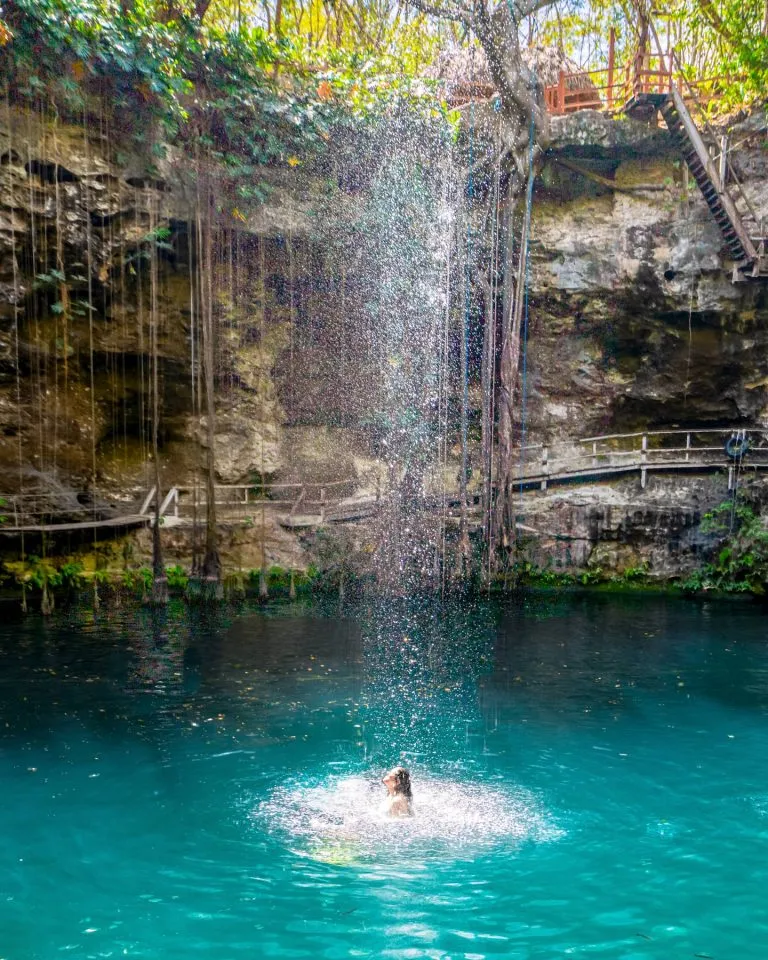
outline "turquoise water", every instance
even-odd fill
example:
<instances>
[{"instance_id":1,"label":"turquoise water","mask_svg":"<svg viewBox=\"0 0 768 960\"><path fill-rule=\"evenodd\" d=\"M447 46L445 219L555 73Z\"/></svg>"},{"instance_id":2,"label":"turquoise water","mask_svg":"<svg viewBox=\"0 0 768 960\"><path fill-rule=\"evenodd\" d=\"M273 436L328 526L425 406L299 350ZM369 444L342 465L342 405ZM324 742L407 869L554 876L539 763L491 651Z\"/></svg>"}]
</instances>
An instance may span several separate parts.
<instances>
[{"instance_id":1,"label":"turquoise water","mask_svg":"<svg viewBox=\"0 0 768 960\"><path fill-rule=\"evenodd\" d=\"M162 617L136 611L5 622L0 629L0 783L0 959L112 957L224 960L238 957L561 958L763 960L768 949L768 654L764 614L751 606L617 599L541 598L518 605L475 604L467 607L377 606L321 617L294 607L204 619L177 609ZM416 817L390 823L381 814L380 772L402 759L413 768Z\"/></svg>"}]
</instances>

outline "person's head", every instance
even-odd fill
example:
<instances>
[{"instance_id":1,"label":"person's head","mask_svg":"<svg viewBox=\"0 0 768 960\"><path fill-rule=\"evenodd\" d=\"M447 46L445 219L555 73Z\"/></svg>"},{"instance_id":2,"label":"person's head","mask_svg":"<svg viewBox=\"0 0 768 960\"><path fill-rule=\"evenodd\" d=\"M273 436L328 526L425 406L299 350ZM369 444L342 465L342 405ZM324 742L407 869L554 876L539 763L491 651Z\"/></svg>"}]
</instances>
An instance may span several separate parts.
<instances>
[{"instance_id":1,"label":"person's head","mask_svg":"<svg viewBox=\"0 0 768 960\"><path fill-rule=\"evenodd\" d=\"M408 770L402 766L398 766L389 771L382 779L390 795L404 795L409 801L412 797L410 774Z\"/></svg>"}]
</instances>

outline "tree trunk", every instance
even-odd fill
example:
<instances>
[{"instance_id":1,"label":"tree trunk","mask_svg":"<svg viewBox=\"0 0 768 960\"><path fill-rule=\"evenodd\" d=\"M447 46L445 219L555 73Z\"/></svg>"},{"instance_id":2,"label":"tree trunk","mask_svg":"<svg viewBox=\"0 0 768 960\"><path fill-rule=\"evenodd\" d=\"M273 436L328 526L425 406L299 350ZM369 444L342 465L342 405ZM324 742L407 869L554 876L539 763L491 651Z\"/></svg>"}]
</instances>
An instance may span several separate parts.
<instances>
[{"instance_id":1,"label":"tree trunk","mask_svg":"<svg viewBox=\"0 0 768 960\"><path fill-rule=\"evenodd\" d=\"M203 600L220 600L223 595L221 580L221 564L218 549L218 538L215 495L215 439L216 429L214 368L215 364L214 329L212 224L215 211L208 191L206 191L206 221L203 231L201 250L202 281L201 287L202 351L203 375L206 406L206 524L205 547L201 571Z\"/></svg>"},{"instance_id":2,"label":"tree trunk","mask_svg":"<svg viewBox=\"0 0 768 960\"><path fill-rule=\"evenodd\" d=\"M154 465L155 497L155 512L153 528L153 575L151 601L153 605L162 605L168 602L168 587L162 554L160 529L162 520L160 513L162 497L160 464L159 463L159 439L160 405L158 331L159 314L158 305L158 268L157 251L153 240L150 263L150 327L152 418L152 445ZM154 203L150 200L150 226L153 233L157 226L157 213Z\"/></svg>"}]
</instances>

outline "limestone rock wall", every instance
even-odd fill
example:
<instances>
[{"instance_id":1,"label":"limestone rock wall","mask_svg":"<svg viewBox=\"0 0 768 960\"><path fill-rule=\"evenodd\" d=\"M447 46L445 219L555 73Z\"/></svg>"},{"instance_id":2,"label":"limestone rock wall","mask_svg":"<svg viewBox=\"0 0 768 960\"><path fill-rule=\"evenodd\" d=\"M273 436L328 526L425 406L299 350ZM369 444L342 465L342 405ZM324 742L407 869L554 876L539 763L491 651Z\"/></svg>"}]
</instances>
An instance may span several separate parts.
<instances>
[{"instance_id":1,"label":"limestone rock wall","mask_svg":"<svg viewBox=\"0 0 768 960\"><path fill-rule=\"evenodd\" d=\"M150 337L156 323L162 408L160 455L164 485L190 483L198 476L207 441L200 399L199 360L192 353L195 197L184 159L170 154L151 168L140 158L125 156L98 133L19 113L0 133L0 495L32 482L108 499L148 489L153 471L148 443ZM662 130L584 113L553 121L553 141L536 182L532 237L526 420L527 439L548 443L613 432L732 425L762 431L768 414L768 283L732 283L717 227ZM218 210L232 253L217 266L218 390L215 450L219 482L258 484L263 476L287 482L350 480L371 495L382 475L367 423L375 329L360 325L369 291L351 256L335 263L317 241L316 200L330 189L324 180L273 172L269 200L250 215ZM697 531L700 514L724 497L723 481L658 479L643 492L632 481L526 497L526 523L542 532L528 546L537 562L574 570L589 564L611 570L646 563L659 576L670 576L697 563L704 545ZM768 215L768 159L765 118L758 113L737 127L737 166L757 210ZM268 563L302 566L311 558L304 541L269 517L265 550ZM259 565L263 537L258 523L223 534L225 564ZM169 558L184 562L190 538L168 531ZM355 186L337 204L337 216L354 220ZM155 242L158 283L150 290L146 260ZM458 452L450 436L447 475L456 476ZM150 545L144 534L135 539L136 557L146 557ZM479 408L479 386L470 384L470 397Z\"/></svg>"},{"instance_id":2,"label":"limestone rock wall","mask_svg":"<svg viewBox=\"0 0 768 960\"><path fill-rule=\"evenodd\" d=\"M656 429L739 426L759 437L768 427L768 282L733 282L719 231L692 178L688 183L681 158L672 148L665 131L627 121L608 121L597 114L583 113L553 121L554 140L538 183L533 215L530 330L526 435L532 440L550 444L581 437ZM528 495L523 508L526 524L541 531L526 540L526 554L538 565L572 571L589 567L618 572L642 566L659 578L679 576L699 565L713 541L698 531L702 514L730 496L725 476L710 477L654 476L644 491L637 478ZM768 152L765 147L766 119L762 110L731 130L731 140L739 144L734 163L758 215L768 215ZM768 500L761 479L747 479L756 500ZM589 179L590 171L615 186Z\"/></svg>"},{"instance_id":3,"label":"limestone rock wall","mask_svg":"<svg viewBox=\"0 0 768 960\"><path fill-rule=\"evenodd\" d=\"M687 186L681 157L673 150L664 131L586 113L555 120L555 137L536 197L533 218L528 416L530 432L548 442L573 437L575 425L583 436L656 427L734 425L757 427L766 423L768 396L768 284L764 281L731 283L731 266L723 257L723 240L692 178ZM768 152L765 147L766 118L758 114L732 132L739 145L736 162L746 190L759 214L768 215ZM613 190L559 163L563 158L616 184Z\"/></svg>"}]
</instances>

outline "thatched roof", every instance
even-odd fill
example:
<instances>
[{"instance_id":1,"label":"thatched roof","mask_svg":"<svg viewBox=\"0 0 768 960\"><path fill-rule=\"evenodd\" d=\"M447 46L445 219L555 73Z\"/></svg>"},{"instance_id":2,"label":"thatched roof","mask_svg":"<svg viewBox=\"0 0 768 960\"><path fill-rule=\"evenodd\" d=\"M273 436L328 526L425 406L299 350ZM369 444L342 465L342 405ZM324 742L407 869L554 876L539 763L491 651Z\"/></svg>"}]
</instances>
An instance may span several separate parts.
<instances>
[{"instance_id":1,"label":"thatched roof","mask_svg":"<svg viewBox=\"0 0 768 960\"><path fill-rule=\"evenodd\" d=\"M442 51L430 72L431 77L441 82L447 100L463 100L472 96L478 99L490 98L496 94L496 88L489 71L485 54L479 44L470 48L456 47ZM539 83L544 87L557 85L561 70L566 74L566 85L568 89L589 89L594 86L588 76L581 74L579 66L556 47L537 45L522 49L523 62L531 69Z\"/></svg>"}]
</instances>

